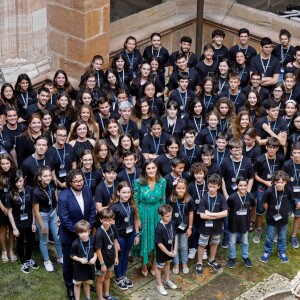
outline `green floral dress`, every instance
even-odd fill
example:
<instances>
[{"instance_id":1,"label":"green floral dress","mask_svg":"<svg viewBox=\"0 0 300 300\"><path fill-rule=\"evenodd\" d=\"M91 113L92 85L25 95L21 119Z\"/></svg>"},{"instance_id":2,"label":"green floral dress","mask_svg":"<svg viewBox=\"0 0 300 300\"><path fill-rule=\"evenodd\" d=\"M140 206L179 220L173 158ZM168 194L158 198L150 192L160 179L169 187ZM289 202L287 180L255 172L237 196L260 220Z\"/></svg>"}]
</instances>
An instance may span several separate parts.
<instances>
[{"instance_id":1,"label":"green floral dress","mask_svg":"<svg viewBox=\"0 0 300 300\"><path fill-rule=\"evenodd\" d=\"M166 181L163 177L160 181L156 183L152 191L148 185L141 185L139 179L136 180L134 184L134 198L138 208L142 227L140 245L140 254L143 258L143 264L148 264L148 257L151 251L155 249L155 230L160 218L158 213L158 209L161 204L165 203Z\"/></svg>"}]
</instances>

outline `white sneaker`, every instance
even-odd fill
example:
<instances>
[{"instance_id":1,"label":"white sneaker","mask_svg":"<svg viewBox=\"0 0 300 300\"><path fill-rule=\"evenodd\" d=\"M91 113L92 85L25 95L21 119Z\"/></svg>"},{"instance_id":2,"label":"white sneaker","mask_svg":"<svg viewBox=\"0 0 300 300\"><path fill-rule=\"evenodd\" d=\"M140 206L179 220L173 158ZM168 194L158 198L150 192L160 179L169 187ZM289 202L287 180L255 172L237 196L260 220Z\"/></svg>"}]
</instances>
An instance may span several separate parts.
<instances>
[{"instance_id":1,"label":"white sneaker","mask_svg":"<svg viewBox=\"0 0 300 300\"><path fill-rule=\"evenodd\" d=\"M158 290L160 294L164 296L168 294L164 287L161 285L162 286L157 286L157 290Z\"/></svg>"},{"instance_id":2,"label":"white sneaker","mask_svg":"<svg viewBox=\"0 0 300 300\"><path fill-rule=\"evenodd\" d=\"M61 258L57 258L57 262L60 264L63 264L63 257L59 257Z\"/></svg>"},{"instance_id":3,"label":"white sneaker","mask_svg":"<svg viewBox=\"0 0 300 300\"><path fill-rule=\"evenodd\" d=\"M46 271L51 272L55 271L54 270L52 262L49 260L48 261L44 261L44 264Z\"/></svg>"},{"instance_id":4,"label":"white sneaker","mask_svg":"<svg viewBox=\"0 0 300 300\"><path fill-rule=\"evenodd\" d=\"M194 259L196 255L197 251L197 249L195 248L190 248L189 251L188 258L190 259Z\"/></svg>"},{"instance_id":5,"label":"white sneaker","mask_svg":"<svg viewBox=\"0 0 300 300\"><path fill-rule=\"evenodd\" d=\"M207 260L208 259L207 250L205 249L203 256L203 260Z\"/></svg>"},{"instance_id":6,"label":"white sneaker","mask_svg":"<svg viewBox=\"0 0 300 300\"><path fill-rule=\"evenodd\" d=\"M172 289L177 289L177 286L170 280L166 281L165 280L165 285Z\"/></svg>"}]
</instances>

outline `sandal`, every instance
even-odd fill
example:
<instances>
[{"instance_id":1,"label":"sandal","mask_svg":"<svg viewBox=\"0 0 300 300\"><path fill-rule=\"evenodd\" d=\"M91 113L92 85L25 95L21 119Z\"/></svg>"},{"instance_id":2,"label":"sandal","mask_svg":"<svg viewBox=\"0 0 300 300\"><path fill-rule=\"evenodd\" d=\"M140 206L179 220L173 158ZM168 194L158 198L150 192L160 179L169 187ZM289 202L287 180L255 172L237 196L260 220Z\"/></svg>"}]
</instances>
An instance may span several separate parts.
<instances>
[{"instance_id":1,"label":"sandal","mask_svg":"<svg viewBox=\"0 0 300 300\"><path fill-rule=\"evenodd\" d=\"M4 263L8 263L9 261L7 254L7 251L3 251L2 254L2 262Z\"/></svg>"},{"instance_id":2,"label":"sandal","mask_svg":"<svg viewBox=\"0 0 300 300\"><path fill-rule=\"evenodd\" d=\"M250 224L249 232L252 232L255 228L255 221L251 221Z\"/></svg>"},{"instance_id":3,"label":"sandal","mask_svg":"<svg viewBox=\"0 0 300 300\"><path fill-rule=\"evenodd\" d=\"M17 257L15 253L12 251L10 251L10 258L11 262L16 262L17 261Z\"/></svg>"}]
</instances>

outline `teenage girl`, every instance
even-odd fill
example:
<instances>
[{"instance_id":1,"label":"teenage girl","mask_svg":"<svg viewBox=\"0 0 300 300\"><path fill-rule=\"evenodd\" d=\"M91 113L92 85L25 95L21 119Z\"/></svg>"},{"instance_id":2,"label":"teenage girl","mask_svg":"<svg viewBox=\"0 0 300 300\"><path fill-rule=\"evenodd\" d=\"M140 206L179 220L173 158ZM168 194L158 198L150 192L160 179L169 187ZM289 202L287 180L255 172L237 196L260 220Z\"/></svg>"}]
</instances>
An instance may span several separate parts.
<instances>
[{"instance_id":1,"label":"teenage girl","mask_svg":"<svg viewBox=\"0 0 300 300\"><path fill-rule=\"evenodd\" d=\"M211 77L205 77L202 83L201 88L201 92L202 90L200 97L201 98L203 99L203 103L206 111L208 112L213 109L218 100L218 96L217 95L214 91L214 79Z\"/></svg>"},{"instance_id":2,"label":"teenage girl","mask_svg":"<svg viewBox=\"0 0 300 300\"><path fill-rule=\"evenodd\" d=\"M219 113L220 117L219 124L221 131L226 132L230 128L231 128L234 122L236 116L235 113L235 108L233 102L227 97L221 97L215 106L215 110Z\"/></svg>"},{"instance_id":3,"label":"teenage girl","mask_svg":"<svg viewBox=\"0 0 300 300\"><path fill-rule=\"evenodd\" d=\"M243 155L251 160L252 164L254 164L258 156L259 157L261 154L261 148L258 143L256 139L257 135L256 129L254 127L250 127L246 129L243 135Z\"/></svg>"},{"instance_id":4,"label":"teenage girl","mask_svg":"<svg viewBox=\"0 0 300 300\"><path fill-rule=\"evenodd\" d=\"M147 81L144 86L144 97L146 97L149 101L152 111L157 118L160 118L164 113L165 108L164 105L163 101L161 97L156 97L156 89L155 84L151 81Z\"/></svg>"},{"instance_id":5,"label":"teenage girl","mask_svg":"<svg viewBox=\"0 0 300 300\"><path fill-rule=\"evenodd\" d=\"M15 92L12 85L9 83L4 83L1 88L1 92L0 97L1 100L0 105L0 115L3 115L6 108L11 107L18 109L17 101L15 96Z\"/></svg>"},{"instance_id":6,"label":"teenage girl","mask_svg":"<svg viewBox=\"0 0 300 300\"><path fill-rule=\"evenodd\" d=\"M225 91L229 90L229 80L228 76L230 71L231 71L231 67L230 64L229 59L225 58L222 58L219 62L215 77L215 85L214 90L219 94Z\"/></svg>"},{"instance_id":7,"label":"teenage girl","mask_svg":"<svg viewBox=\"0 0 300 300\"><path fill-rule=\"evenodd\" d=\"M246 56L244 52L242 51L238 51L236 54L236 60L233 64L233 70L239 74L240 80L240 86L239 86L241 89L247 86L249 82L250 78L250 69L246 64Z\"/></svg>"},{"instance_id":8,"label":"teenage girl","mask_svg":"<svg viewBox=\"0 0 300 300\"><path fill-rule=\"evenodd\" d=\"M197 97L190 102L188 110L188 117L186 120L186 127L189 127L195 129L197 134L204 128L207 126L206 123L206 110L202 100Z\"/></svg>"},{"instance_id":9,"label":"teenage girl","mask_svg":"<svg viewBox=\"0 0 300 300\"><path fill-rule=\"evenodd\" d=\"M133 287L133 283L127 278L126 273L127 275L128 261L129 253L133 245L137 245L140 240L140 231L139 233L140 222L138 210L134 199L132 190L130 184L126 181L121 181L118 185L115 191L109 206L115 214L115 223L118 233L118 242L120 246L119 254L118 256L119 260L119 264L115 268L116 279L116 283L121 290L126 290Z\"/></svg>"},{"instance_id":10,"label":"teenage girl","mask_svg":"<svg viewBox=\"0 0 300 300\"><path fill-rule=\"evenodd\" d=\"M52 112L46 109L45 109L40 112L44 129L44 133L49 139L49 146L55 143L54 133L56 128L56 125L54 121Z\"/></svg>"},{"instance_id":11,"label":"teenage girl","mask_svg":"<svg viewBox=\"0 0 300 300\"><path fill-rule=\"evenodd\" d=\"M284 114L283 118L286 122L287 123L287 127L289 128L291 124L291 121L294 115L298 110L298 105L296 101L291 99L289 100L287 100L285 104L285 116Z\"/></svg>"},{"instance_id":12,"label":"teenage girl","mask_svg":"<svg viewBox=\"0 0 300 300\"><path fill-rule=\"evenodd\" d=\"M130 68L130 66L124 54L123 53L119 53L114 56L111 66L112 69L116 70L119 76L120 84L121 84L128 89L129 89L131 83L133 79L133 73Z\"/></svg>"},{"instance_id":13,"label":"teenage girl","mask_svg":"<svg viewBox=\"0 0 300 300\"><path fill-rule=\"evenodd\" d=\"M120 89L121 85L118 73L115 69L110 68L105 72L104 79L104 87L103 94L109 99L110 103L114 103L117 102L117 91Z\"/></svg>"}]
</instances>

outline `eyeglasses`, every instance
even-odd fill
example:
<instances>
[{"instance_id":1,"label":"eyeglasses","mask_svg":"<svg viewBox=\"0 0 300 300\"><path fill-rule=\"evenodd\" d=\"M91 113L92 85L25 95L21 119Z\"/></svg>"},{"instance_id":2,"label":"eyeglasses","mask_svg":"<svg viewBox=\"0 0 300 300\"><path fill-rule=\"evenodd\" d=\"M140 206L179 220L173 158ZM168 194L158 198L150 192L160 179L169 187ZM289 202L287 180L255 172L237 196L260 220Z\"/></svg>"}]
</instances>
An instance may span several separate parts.
<instances>
[{"instance_id":1,"label":"eyeglasses","mask_svg":"<svg viewBox=\"0 0 300 300\"><path fill-rule=\"evenodd\" d=\"M79 180L75 180L71 182L74 184L78 184L83 183L83 179Z\"/></svg>"}]
</instances>

